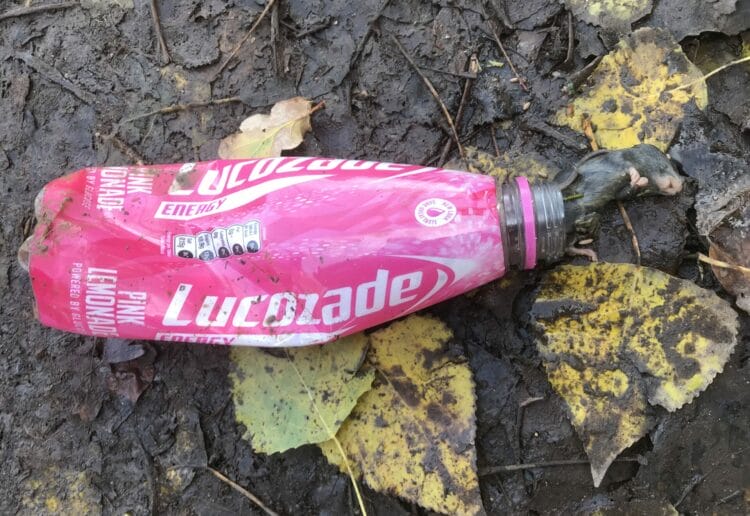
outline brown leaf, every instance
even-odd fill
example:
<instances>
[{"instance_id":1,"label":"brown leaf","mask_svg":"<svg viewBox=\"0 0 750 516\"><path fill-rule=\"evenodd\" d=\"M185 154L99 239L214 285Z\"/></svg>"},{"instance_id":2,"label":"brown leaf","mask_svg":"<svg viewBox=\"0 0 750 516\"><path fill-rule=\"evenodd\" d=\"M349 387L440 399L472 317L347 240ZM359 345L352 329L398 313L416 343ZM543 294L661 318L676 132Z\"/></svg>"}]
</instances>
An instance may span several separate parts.
<instances>
[{"instance_id":1,"label":"brown leaf","mask_svg":"<svg viewBox=\"0 0 750 516\"><path fill-rule=\"evenodd\" d=\"M221 141L218 151L220 157L226 159L259 158L280 156L282 151L295 148L302 143L305 133L311 129L310 116L313 110L312 102L301 97L295 97L275 104L269 115L263 114L255 114L244 120L240 127L240 132L229 136Z\"/></svg>"}]
</instances>

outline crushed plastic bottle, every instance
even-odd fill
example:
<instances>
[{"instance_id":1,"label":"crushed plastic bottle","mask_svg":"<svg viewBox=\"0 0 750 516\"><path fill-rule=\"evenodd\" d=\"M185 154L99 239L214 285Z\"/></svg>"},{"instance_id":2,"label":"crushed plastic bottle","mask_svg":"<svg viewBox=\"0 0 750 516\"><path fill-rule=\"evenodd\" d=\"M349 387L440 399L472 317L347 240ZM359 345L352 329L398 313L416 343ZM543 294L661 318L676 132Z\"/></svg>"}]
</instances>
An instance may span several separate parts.
<instances>
[{"instance_id":1,"label":"crushed plastic bottle","mask_svg":"<svg viewBox=\"0 0 750 516\"><path fill-rule=\"evenodd\" d=\"M38 318L43 324L67 331L105 337L260 346L293 346L323 343L391 320L455 296L502 276L511 267L530 269L540 260L554 260L564 252L563 196L552 185L530 186L523 177L500 186L490 177L453 170L356 160L288 157L169 165L87 168L50 182L36 200L37 226L18 254L30 274Z\"/></svg>"}]
</instances>

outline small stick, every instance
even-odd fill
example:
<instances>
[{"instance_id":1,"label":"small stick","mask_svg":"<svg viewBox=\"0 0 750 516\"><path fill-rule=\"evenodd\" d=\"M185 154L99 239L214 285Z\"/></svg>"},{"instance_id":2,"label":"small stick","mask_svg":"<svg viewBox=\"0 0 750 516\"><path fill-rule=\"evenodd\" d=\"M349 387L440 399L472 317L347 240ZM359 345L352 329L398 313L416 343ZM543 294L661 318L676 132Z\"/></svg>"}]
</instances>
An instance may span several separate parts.
<instances>
[{"instance_id":1,"label":"small stick","mask_svg":"<svg viewBox=\"0 0 750 516\"><path fill-rule=\"evenodd\" d=\"M444 103L432 84L416 64L395 36L391 35L391 39L400 51L420 77L440 107L447 122L451 130L461 157L465 156L454 122Z\"/></svg>"},{"instance_id":2,"label":"small stick","mask_svg":"<svg viewBox=\"0 0 750 516\"><path fill-rule=\"evenodd\" d=\"M20 17L42 12L64 9L79 6L79 2L75 1L66 2L38 5L31 7L22 7L8 10L0 15L0 21L16 17Z\"/></svg>"},{"instance_id":3,"label":"small stick","mask_svg":"<svg viewBox=\"0 0 750 516\"><path fill-rule=\"evenodd\" d=\"M700 483L706 478L707 474L696 474L689 480L680 497L673 505L675 509L683 502L691 491Z\"/></svg>"},{"instance_id":4,"label":"small stick","mask_svg":"<svg viewBox=\"0 0 750 516\"><path fill-rule=\"evenodd\" d=\"M532 120L528 121L521 121L521 129L528 129L542 134L560 141L565 146L578 150L585 150L587 147L583 144L578 142L554 129L554 128L540 120L535 121Z\"/></svg>"},{"instance_id":5,"label":"small stick","mask_svg":"<svg viewBox=\"0 0 750 516\"><path fill-rule=\"evenodd\" d=\"M278 49L279 31L279 23L278 4L275 4L271 12L271 34L272 56L274 71L275 75L279 75L280 66Z\"/></svg>"},{"instance_id":6,"label":"small stick","mask_svg":"<svg viewBox=\"0 0 750 516\"><path fill-rule=\"evenodd\" d=\"M162 57L166 64L170 63L171 59L161 27L161 23L156 0L150 0L150 8L155 31L159 44L162 53Z\"/></svg>"},{"instance_id":7,"label":"small stick","mask_svg":"<svg viewBox=\"0 0 750 516\"><path fill-rule=\"evenodd\" d=\"M568 45L566 58L564 62L563 61L563 66L568 66L573 63L574 55L574 46L575 42L574 39L575 35L574 31L572 11L568 11Z\"/></svg>"},{"instance_id":8,"label":"small stick","mask_svg":"<svg viewBox=\"0 0 750 516\"><path fill-rule=\"evenodd\" d=\"M18 52L14 55L22 60L28 66L34 70L47 80L63 88L88 105L94 105L97 100L96 96L76 85L68 79L58 70L41 59L27 52Z\"/></svg>"},{"instance_id":9,"label":"small stick","mask_svg":"<svg viewBox=\"0 0 750 516\"><path fill-rule=\"evenodd\" d=\"M699 260L709 264L720 268L724 268L737 271L746 274L750 274L750 268L738 264L734 264L712 258L701 253L696 253Z\"/></svg>"},{"instance_id":10,"label":"small stick","mask_svg":"<svg viewBox=\"0 0 750 516\"><path fill-rule=\"evenodd\" d=\"M564 89L570 94L572 95L595 70L600 62L601 62L604 56L598 56L588 64L581 69L571 74L567 77L568 83Z\"/></svg>"},{"instance_id":11,"label":"small stick","mask_svg":"<svg viewBox=\"0 0 750 516\"><path fill-rule=\"evenodd\" d=\"M736 490L724 497L723 497L717 501L715 505L720 505L725 503L735 498L741 494L741 490Z\"/></svg>"},{"instance_id":12,"label":"small stick","mask_svg":"<svg viewBox=\"0 0 750 516\"><path fill-rule=\"evenodd\" d=\"M617 205L626 227L631 235L631 240L634 251L636 255L636 264L641 266L641 254L638 239L628 214L622 202L618 200Z\"/></svg>"},{"instance_id":13,"label":"small stick","mask_svg":"<svg viewBox=\"0 0 750 516\"><path fill-rule=\"evenodd\" d=\"M104 135L100 133L96 133L95 136L101 139L102 141L110 143L118 150L122 153L131 161L138 165L144 165L145 161L137 152L115 134Z\"/></svg>"},{"instance_id":14,"label":"small stick","mask_svg":"<svg viewBox=\"0 0 750 516\"><path fill-rule=\"evenodd\" d=\"M750 56L748 56L743 58L732 61L723 65L700 77L694 80L687 83L671 89L663 91L668 93L669 92L687 89L700 82L705 81L712 76L730 67L746 62L750 61Z\"/></svg>"},{"instance_id":15,"label":"small stick","mask_svg":"<svg viewBox=\"0 0 750 516\"><path fill-rule=\"evenodd\" d=\"M464 111L465 106L472 88L474 82L473 79L466 79L464 86L463 91L458 110L455 117L455 124L460 124ZM448 139L443 149L438 165L441 169L447 159L447 158L453 143L452 139ZM479 65L476 54L473 54L470 59L469 71L476 77L479 70Z\"/></svg>"},{"instance_id":16,"label":"small stick","mask_svg":"<svg viewBox=\"0 0 750 516\"><path fill-rule=\"evenodd\" d=\"M592 124L591 119L588 115L582 115L582 128L585 135L588 139L592 150L595 152L599 150L599 146L596 140Z\"/></svg>"},{"instance_id":17,"label":"small stick","mask_svg":"<svg viewBox=\"0 0 750 516\"><path fill-rule=\"evenodd\" d=\"M490 23L489 25L491 30L495 41L499 47L503 55L508 63L518 82L524 91L528 92L529 88L519 74L510 58L507 53L494 27Z\"/></svg>"},{"instance_id":18,"label":"small stick","mask_svg":"<svg viewBox=\"0 0 750 516\"><path fill-rule=\"evenodd\" d=\"M237 44L230 54L218 68L210 82L213 82L223 71L229 63L235 56L251 36L260 23L272 8L276 1L277 0L268 0L265 7L241 41Z\"/></svg>"},{"instance_id":19,"label":"small stick","mask_svg":"<svg viewBox=\"0 0 750 516\"><path fill-rule=\"evenodd\" d=\"M490 132L493 145L495 152L496 157L499 158L501 157L501 154L495 132L496 132L495 124L493 122L490 126Z\"/></svg>"},{"instance_id":20,"label":"small stick","mask_svg":"<svg viewBox=\"0 0 750 516\"><path fill-rule=\"evenodd\" d=\"M478 470L478 476L485 476L503 472L509 472L532 469L552 467L576 465L587 465L591 462L586 459L574 459L572 460L562 460L542 462L518 464L506 465L483 468ZM640 459L636 457L620 457L613 462L640 462Z\"/></svg>"},{"instance_id":21,"label":"small stick","mask_svg":"<svg viewBox=\"0 0 750 516\"><path fill-rule=\"evenodd\" d=\"M267 507L253 494L221 473L215 469L206 465L206 469L218 478L240 493L253 502L262 510L270 516L278 516L278 514Z\"/></svg>"},{"instance_id":22,"label":"small stick","mask_svg":"<svg viewBox=\"0 0 750 516\"><path fill-rule=\"evenodd\" d=\"M445 75L451 76L459 78L470 79L472 80L477 78L477 73L459 72L454 72L446 70L442 70L437 68L426 66L421 66L422 69L428 70Z\"/></svg>"},{"instance_id":23,"label":"small stick","mask_svg":"<svg viewBox=\"0 0 750 516\"><path fill-rule=\"evenodd\" d=\"M242 102L242 99L238 97L228 97L202 102L198 102L182 104L175 104L134 116L126 119L117 124L118 126L127 123L155 115L160 115L173 113L197 108L222 105L230 103L238 103Z\"/></svg>"}]
</instances>

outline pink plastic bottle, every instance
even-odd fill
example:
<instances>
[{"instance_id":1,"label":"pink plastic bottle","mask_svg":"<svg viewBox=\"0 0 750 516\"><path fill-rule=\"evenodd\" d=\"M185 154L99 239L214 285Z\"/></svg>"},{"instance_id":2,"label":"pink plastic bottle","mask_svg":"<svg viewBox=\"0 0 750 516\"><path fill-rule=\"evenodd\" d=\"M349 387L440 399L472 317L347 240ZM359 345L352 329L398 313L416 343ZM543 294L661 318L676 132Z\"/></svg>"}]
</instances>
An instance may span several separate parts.
<instances>
[{"instance_id":1,"label":"pink plastic bottle","mask_svg":"<svg viewBox=\"0 0 750 516\"><path fill-rule=\"evenodd\" d=\"M56 328L88 335L183 342L268 346L291 346L324 343L435 304L502 276L510 266L532 269L538 261L558 258L564 248L563 201L560 192L550 185L531 186L521 177L499 188L491 177L450 170L367 161L289 157L155 166L88 168L50 182L41 192L36 207L38 225L20 252L21 262L29 268L40 322Z\"/></svg>"}]
</instances>

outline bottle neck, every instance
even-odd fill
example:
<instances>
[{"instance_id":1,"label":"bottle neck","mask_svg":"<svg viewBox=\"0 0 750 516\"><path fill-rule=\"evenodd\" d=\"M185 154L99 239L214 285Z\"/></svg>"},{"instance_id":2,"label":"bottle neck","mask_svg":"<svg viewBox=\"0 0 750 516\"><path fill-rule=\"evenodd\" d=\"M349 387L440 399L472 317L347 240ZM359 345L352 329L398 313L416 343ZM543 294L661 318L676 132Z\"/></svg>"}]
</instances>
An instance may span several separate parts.
<instances>
[{"instance_id":1,"label":"bottle neck","mask_svg":"<svg viewBox=\"0 0 750 516\"><path fill-rule=\"evenodd\" d=\"M520 177L498 186L498 211L500 215L500 230L505 252L506 269L510 267L522 269L532 269L541 261L550 262L560 258L564 254L565 241L564 206L562 194L558 188L549 184L540 184L531 186L526 178Z\"/></svg>"}]
</instances>

